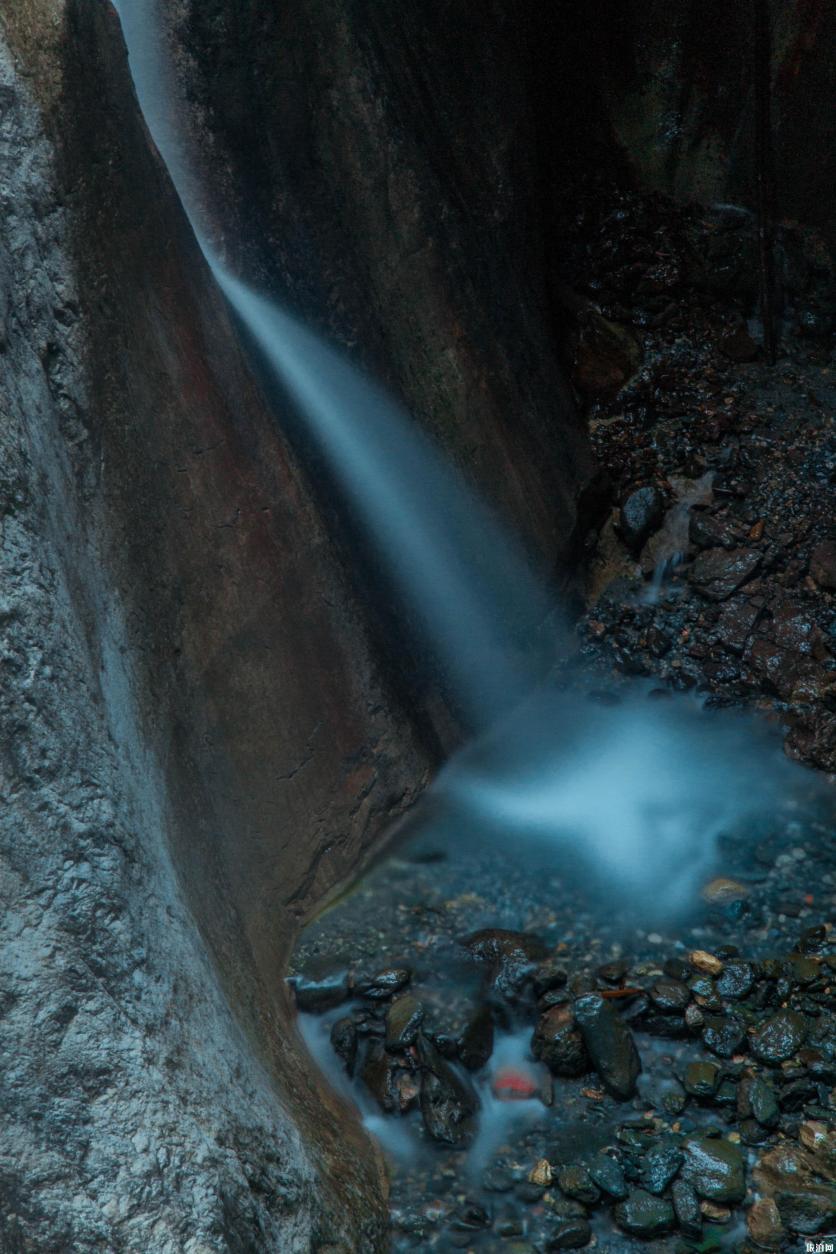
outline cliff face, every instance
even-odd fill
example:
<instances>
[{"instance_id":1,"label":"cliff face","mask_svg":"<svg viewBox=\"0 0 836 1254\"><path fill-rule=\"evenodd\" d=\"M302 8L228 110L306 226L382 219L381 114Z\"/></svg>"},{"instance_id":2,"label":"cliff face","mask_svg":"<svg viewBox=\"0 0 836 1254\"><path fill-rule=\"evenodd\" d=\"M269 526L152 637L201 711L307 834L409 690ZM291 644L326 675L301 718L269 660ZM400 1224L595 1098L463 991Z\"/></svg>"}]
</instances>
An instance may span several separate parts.
<instances>
[{"instance_id":1,"label":"cliff face","mask_svg":"<svg viewBox=\"0 0 836 1254\"><path fill-rule=\"evenodd\" d=\"M562 0L550 7L541 45L547 60L560 71L553 76L548 125L570 171L590 167L591 152L605 171L617 164L640 183L686 199L756 205L755 71L755 3L728 4L723 0L683 0L673 5L660 0L597 0L585 6ZM771 36L770 80L776 215L822 229L832 243L836 235L836 211L832 190L836 176L836 139L832 103L836 85L836 66L832 54L836 32L836 9L825 0L768 0L766 7Z\"/></svg>"},{"instance_id":2,"label":"cliff face","mask_svg":"<svg viewBox=\"0 0 836 1254\"><path fill-rule=\"evenodd\" d=\"M375 616L364 611L338 517L285 441L281 409L268 408L138 115L116 16L104 0L24 0L2 13L0 176L5 211L0 221L3 571L3 817L4 1071L10 1079L1 1149L3 1248L88 1250L373 1249L383 1244L382 1180L372 1147L350 1117L307 1071L282 986L283 962L300 922L350 873L425 783L429 764ZM565 391L536 311L489 240L478 243L481 172L461 195L455 234L410 235L409 170L394 174L388 236L380 242L372 197L323 154L323 178L357 223L332 243L324 266L297 270L312 311L341 250L347 267L363 265L365 287L340 289L373 311L355 330L427 421L552 559L565 550L589 464L583 439L561 407ZM331 235L328 198L308 207L311 258ZM324 91L329 111L349 109L353 76ZM368 232L377 255L349 261ZM373 140L400 136L393 116ZM332 135L334 163L346 138L344 126ZM468 268L482 250L479 276L468 289ZM477 75L470 107L482 106Z\"/></svg>"}]
</instances>

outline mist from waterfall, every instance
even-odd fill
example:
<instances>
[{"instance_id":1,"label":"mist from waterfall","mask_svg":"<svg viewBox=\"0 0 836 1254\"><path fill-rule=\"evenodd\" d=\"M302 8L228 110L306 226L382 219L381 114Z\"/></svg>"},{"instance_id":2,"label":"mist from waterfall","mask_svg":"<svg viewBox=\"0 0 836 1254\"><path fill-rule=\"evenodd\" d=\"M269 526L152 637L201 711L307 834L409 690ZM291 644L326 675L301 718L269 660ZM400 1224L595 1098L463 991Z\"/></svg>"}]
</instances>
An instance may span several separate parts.
<instances>
[{"instance_id":1,"label":"mist from waterfall","mask_svg":"<svg viewBox=\"0 0 836 1254\"><path fill-rule=\"evenodd\" d=\"M650 702L643 691L617 708L594 707L540 684L556 611L545 585L532 571L520 547L397 402L278 305L229 272L214 245L206 190L180 119L180 96L170 61L162 10L154 0L116 0L140 106L215 279L279 386L298 409L310 437L400 597L404 618L420 625L424 644L432 651L469 724L481 735L442 771L435 792L452 832L474 831L562 851L561 860L584 858L612 887L644 908L663 898L671 908L687 901L712 864L715 838L729 826L779 802L790 769L779 753L754 740L750 722L703 711L689 697Z\"/></svg>"}]
</instances>

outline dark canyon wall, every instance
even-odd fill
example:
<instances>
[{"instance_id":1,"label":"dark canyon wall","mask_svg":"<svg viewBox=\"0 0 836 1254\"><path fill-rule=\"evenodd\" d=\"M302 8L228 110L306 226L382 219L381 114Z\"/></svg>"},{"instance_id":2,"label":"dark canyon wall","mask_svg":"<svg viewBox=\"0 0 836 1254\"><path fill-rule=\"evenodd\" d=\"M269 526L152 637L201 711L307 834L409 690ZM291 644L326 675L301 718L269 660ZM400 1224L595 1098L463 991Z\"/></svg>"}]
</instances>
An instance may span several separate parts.
<instances>
[{"instance_id":1,"label":"dark canyon wall","mask_svg":"<svg viewBox=\"0 0 836 1254\"><path fill-rule=\"evenodd\" d=\"M430 763L357 577L336 514L285 441L283 414L266 404L136 109L118 22L105 0L25 0L2 11L2 217L3 591L3 715L4 1069L10 1077L0 1163L4 1248L93 1250L372 1249L383 1246L383 1180L363 1132L307 1071L280 978L299 923L354 869L424 785ZM402 242L409 208L396 199L379 222L371 218L379 188L350 181L338 160L343 128L318 168L325 190L309 210L310 258L318 258L331 229L329 196L354 206L357 222L327 256L358 254L352 299L374 311L355 328L373 361L551 563L566 552L590 462L533 296L478 232L491 197L476 184L457 188L459 220L455 234ZM327 96L333 111L355 109L350 50ZM315 312L326 270L289 266ZM461 114L483 108L479 75L460 97ZM387 274L399 297L375 304ZM430 177L401 168L395 182ZM482 276L467 286L471 262Z\"/></svg>"}]
</instances>

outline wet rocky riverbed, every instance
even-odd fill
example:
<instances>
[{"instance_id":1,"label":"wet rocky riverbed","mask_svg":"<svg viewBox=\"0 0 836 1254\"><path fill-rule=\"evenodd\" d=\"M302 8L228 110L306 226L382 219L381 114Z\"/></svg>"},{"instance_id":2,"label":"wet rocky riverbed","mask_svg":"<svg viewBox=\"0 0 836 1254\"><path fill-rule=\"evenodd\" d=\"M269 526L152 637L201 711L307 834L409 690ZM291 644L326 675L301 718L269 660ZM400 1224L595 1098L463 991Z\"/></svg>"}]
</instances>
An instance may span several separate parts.
<instances>
[{"instance_id":1,"label":"wet rocky riverbed","mask_svg":"<svg viewBox=\"0 0 836 1254\"><path fill-rule=\"evenodd\" d=\"M833 267L822 242L786 223L778 231L780 355L769 367L759 350L760 329L754 316L757 258L754 221L735 207L678 206L657 197L594 185L571 197L561 237L566 242L554 288L563 311L567 362L604 471L594 521L584 537L586 584L576 634L552 681L575 694L575 710L689 702L723 719L731 706L754 713L804 768L777 801L767 793L774 758L764 757L761 777L741 773L740 792L764 793L758 805L707 841L699 873L677 910L655 886L641 892L641 866L621 883L594 874L569 841L553 847L438 815L431 801L416 816L388 858L304 934L292 967L302 1031L317 1061L383 1145L391 1175L392 1245L395 1250L481 1249L516 1253L594 1247L602 1251L803 1250L805 1240L836 1231L836 903L833 810L826 774L836 767ZM654 885L652 841L641 854Z\"/></svg>"}]
</instances>

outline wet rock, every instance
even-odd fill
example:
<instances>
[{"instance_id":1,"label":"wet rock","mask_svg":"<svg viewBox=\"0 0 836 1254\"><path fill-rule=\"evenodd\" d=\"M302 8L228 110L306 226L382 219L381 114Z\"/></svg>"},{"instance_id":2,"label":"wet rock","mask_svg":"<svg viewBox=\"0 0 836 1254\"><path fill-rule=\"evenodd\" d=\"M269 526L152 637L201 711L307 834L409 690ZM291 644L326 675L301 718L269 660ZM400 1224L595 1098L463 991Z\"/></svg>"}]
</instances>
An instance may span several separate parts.
<instances>
[{"instance_id":1,"label":"wet rock","mask_svg":"<svg viewBox=\"0 0 836 1254\"><path fill-rule=\"evenodd\" d=\"M555 1006L540 1018L534 1033L531 1046L534 1056L542 1061L554 1075L573 1077L585 1074L590 1068L590 1060L581 1032L576 1024L572 1010L567 1006Z\"/></svg>"},{"instance_id":2,"label":"wet rock","mask_svg":"<svg viewBox=\"0 0 836 1254\"><path fill-rule=\"evenodd\" d=\"M810 560L810 574L818 585L830 591L836 591L836 539L828 539L820 544L813 550Z\"/></svg>"},{"instance_id":3,"label":"wet rock","mask_svg":"<svg viewBox=\"0 0 836 1254\"><path fill-rule=\"evenodd\" d=\"M663 1235L673 1227L675 1218L673 1207L667 1199L655 1196L641 1189L630 1190L627 1199L615 1206L614 1215L616 1222L620 1228L632 1235L648 1238Z\"/></svg>"},{"instance_id":4,"label":"wet rock","mask_svg":"<svg viewBox=\"0 0 836 1254\"><path fill-rule=\"evenodd\" d=\"M636 489L628 496L621 507L619 518L619 530L627 546L633 553L638 554L648 538L660 525L664 516L665 506L664 497L657 487L650 485Z\"/></svg>"},{"instance_id":5,"label":"wet rock","mask_svg":"<svg viewBox=\"0 0 836 1254\"><path fill-rule=\"evenodd\" d=\"M762 612L762 606L755 600L748 600L743 597L735 597L724 605L715 628L718 639L725 648L736 654L742 654L756 626Z\"/></svg>"},{"instance_id":6,"label":"wet rock","mask_svg":"<svg viewBox=\"0 0 836 1254\"><path fill-rule=\"evenodd\" d=\"M715 977L721 974L723 967L722 961L716 956L704 950L694 950L689 953L689 962L693 969L705 975Z\"/></svg>"},{"instance_id":7,"label":"wet rock","mask_svg":"<svg viewBox=\"0 0 836 1254\"><path fill-rule=\"evenodd\" d=\"M699 548L722 548L731 549L737 547L745 536L740 529L731 519L703 510L693 510L689 522L689 541Z\"/></svg>"},{"instance_id":8,"label":"wet rock","mask_svg":"<svg viewBox=\"0 0 836 1254\"><path fill-rule=\"evenodd\" d=\"M827 1127L824 1123L810 1121L802 1124L799 1130L799 1139L802 1145L808 1152L810 1161L818 1174L831 1181L836 1181L836 1129Z\"/></svg>"},{"instance_id":9,"label":"wet rock","mask_svg":"<svg viewBox=\"0 0 836 1254\"><path fill-rule=\"evenodd\" d=\"M680 981L668 978L659 981L651 987L650 992L651 1001L662 1013L680 1013L684 1011L691 998L691 992L687 985Z\"/></svg>"},{"instance_id":10,"label":"wet rock","mask_svg":"<svg viewBox=\"0 0 836 1254\"><path fill-rule=\"evenodd\" d=\"M745 1195L745 1173L743 1157L739 1148L723 1138L698 1137L689 1139L684 1144L685 1156L684 1177L692 1186L699 1197L718 1202L741 1202Z\"/></svg>"},{"instance_id":11,"label":"wet rock","mask_svg":"<svg viewBox=\"0 0 836 1254\"><path fill-rule=\"evenodd\" d=\"M411 978L411 972L406 968L387 968L369 978L358 982L356 991L360 996L373 1000L385 1000L407 986Z\"/></svg>"},{"instance_id":12,"label":"wet rock","mask_svg":"<svg viewBox=\"0 0 836 1254\"><path fill-rule=\"evenodd\" d=\"M680 1171L684 1161L684 1154L678 1144L672 1141L665 1141L654 1147L644 1155L641 1162L640 1175L641 1184L648 1192L658 1195L664 1193Z\"/></svg>"},{"instance_id":13,"label":"wet rock","mask_svg":"<svg viewBox=\"0 0 836 1254\"><path fill-rule=\"evenodd\" d=\"M330 1035L331 1046L342 1063L344 1068L349 1076L353 1076L356 1061L358 1045L358 1037L355 1023L348 1015L335 1021L331 1028Z\"/></svg>"},{"instance_id":14,"label":"wet rock","mask_svg":"<svg viewBox=\"0 0 836 1254\"><path fill-rule=\"evenodd\" d=\"M780 1116L780 1110L774 1088L759 1076L741 1087L738 1107L739 1113L745 1116L750 1114L763 1128L773 1128L777 1126Z\"/></svg>"},{"instance_id":15,"label":"wet rock","mask_svg":"<svg viewBox=\"0 0 836 1254\"><path fill-rule=\"evenodd\" d=\"M780 1248L784 1235L784 1231L777 1205L773 1198L763 1198L756 1201L750 1209L747 1215L747 1230L752 1240L760 1247L776 1250Z\"/></svg>"},{"instance_id":16,"label":"wet rock","mask_svg":"<svg viewBox=\"0 0 836 1254\"><path fill-rule=\"evenodd\" d=\"M424 1018L424 1007L412 994L396 998L391 1004L386 1015L385 1048L392 1052L402 1052L414 1043Z\"/></svg>"},{"instance_id":17,"label":"wet rock","mask_svg":"<svg viewBox=\"0 0 836 1254\"><path fill-rule=\"evenodd\" d=\"M462 1232L477 1232L490 1227L492 1220L490 1213L477 1202L466 1201L452 1213L449 1223L451 1230Z\"/></svg>"},{"instance_id":18,"label":"wet rock","mask_svg":"<svg viewBox=\"0 0 836 1254\"><path fill-rule=\"evenodd\" d=\"M367 1045L360 1072L360 1078L368 1091L382 1109L388 1113L394 1113L400 1106L397 1084L398 1062L386 1052L381 1041L377 1039L371 1039Z\"/></svg>"},{"instance_id":19,"label":"wet rock","mask_svg":"<svg viewBox=\"0 0 836 1254\"><path fill-rule=\"evenodd\" d=\"M597 1203L601 1194L588 1169L582 1165L575 1164L565 1166L559 1170L557 1178L559 1187L564 1195L586 1205L593 1206Z\"/></svg>"},{"instance_id":20,"label":"wet rock","mask_svg":"<svg viewBox=\"0 0 836 1254\"><path fill-rule=\"evenodd\" d=\"M640 1059L631 1031L608 1002L596 994L589 994L575 1001L573 1009L574 1017L593 1065L606 1089L615 1097L625 1101L635 1093L637 1079L641 1069Z\"/></svg>"},{"instance_id":21,"label":"wet rock","mask_svg":"<svg viewBox=\"0 0 836 1254\"><path fill-rule=\"evenodd\" d=\"M535 1164L528 1176L528 1181L544 1189L552 1183L553 1175L551 1165L547 1159L540 1159Z\"/></svg>"},{"instance_id":22,"label":"wet rock","mask_svg":"<svg viewBox=\"0 0 836 1254\"><path fill-rule=\"evenodd\" d=\"M707 1049L719 1057L724 1058L729 1058L740 1051L746 1040L746 1032L744 1023L735 1016L730 1015L725 1017L713 1016L706 1016L702 1034L702 1040Z\"/></svg>"},{"instance_id":23,"label":"wet rock","mask_svg":"<svg viewBox=\"0 0 836 1254\"><path fill-rule=\"evenodd\" d=\"M593 1235L589 1224L585 1219L578 1218L562 1220L556 1227L546 1249L552 1251L583 1248L588 1245Z\"/></svg>"},{"instance_id":24,"label":"wet rock","mask_svg":"<svg viewBox=\"0 0 836 1254\"><path fill-rule=\"evenodd\" d=\"M627 1197L628 1192L623 1168L619 1162L611 1156L602 1152L593 1159L589 1166L589 1173L592 1180L603 1193L616 1200L621 1200Z\"/></svg>"},{"instance_id":25,"label":"wet rock","mask_svg":"<svg viewBox=\"0 0 836 1254\"><path fill-rule=\"evenodd\" d=\"M556 960L552 959L538 965L533 975L533 981L535 992L539 996L565 986L568 978L568 973L565 967Z\"/></svg>"},{"instance_id":26,"label":"wet rock","mask_svg":"<svg viewBox=\"0 0 836 1254\"><path fill-rule=\"evenodd\" d=\"M465 1068L474 1071L481 1069L489 1060L493 1049L494 1033L493 1015L489 1007L483 1006L473 1015L458 1042L458 1055Z\"/></svg>"},{"instance_id":27,"label":"wet rock","mask_svg":"<svg viewBox=\"0 0 836 1254\"><path fill-rule=\"evenodd\" d=\"M810 1235L821 1232L832 1232L836 1221L836 1185L817 1179L816 1165L804 1149L786 1141L763 1154L753 1172L755 1184L761 1192L775 1201L783 1224L794 1232Z\"/></svg>"},{"instance_id":28,"label":"wet rock","mask_svg":"<svg viewBox=\"0 0 836 1254\"><path fill-rule=\"evenodd\" d=\"M692 1186L686 1181L680 1179L674 1182L671 1192L673 1206L677 1224L686 1235L696 1236L700 1235L702 1226L699 1200Z\"/></svg>"},{"instance_id":29,"label":"wet rock","mask_svg":"<svg viewBox=\"0 0 836 1254\"><path fill-rule=\"evenodd\" d=\"M300 1012L318 1014L323 1013L340 1005L349 997L350 985L348 973L340 972L317 979L300 976L291 981L297 1006Z\"/></svg>"},{"instance_id":30,"label":"wet rock","mask_svg":"<svg viewBox=\"0 0 836 1254\"><path fill-rule=\"evenodd\" d=\"M707 1099L713 1097L718 1088L720 1073L719 1067L713 1063L696 1061L689 1064L683 1078L683 1082L686 1092L690 1095L702 1099Z\"/></svg>"},{"instance_id":31,"label":"wet rock","mask_svg":"<svg viewBox=\"0 0 836 1254\"><path fill-rule=\"evenodd\" d=\"M690 1031L698 1031L704 1026L704 1016L703 1012L698 1005L692 1003L686 1009L684 1016L684 1020L687 1027Z\"/></svg>"},{"instance_id":32,"label":"wet rock","mask_svg":"<svg viewBox=\"0 0 836 1254\"><path fill-rule=\"evenodd\" d=\"M716 981L716 990L723 998L737 1000L744 998L750 993L754 985L754 970L751 964L743 960L735 959L726 963L723 971Z\"/></svg>"},{"instance_id":33,"label":"wet rock","mask_svg":"<svg viewBox=\"0 0 836 1254\"><path fill-rule=\"evenodd\" d=\"M484 929L464 938L460 943L471 957L486 969L491 983L503 995L516 996L535 966L546 957L547 949L540 939L530 934L501 929Z\"/></svg>"},{"instance_id":34,"label":"wet rock","mask_svg":"<svg viewBox=\"0 0 836 1254\"><path fill-rule=\"evenodd\" d=\"M752 1052L762 1061L770 1065L777 1065L791 1058L803 1044L807 1034L807 1022L801 1014L791 1010L780 1010L762 1024L752 1038L751 1044Z\"/></svg>"},{"instance_id":35,"label":"wet rock","mask_svg":"<svg viewBox=\"0 0 836 1254\"><path fill-rule=\"evenodd\" d=\"M705 550L699 554L689 571L689 580L705 598L715 601L724 601L753 576L761 561L761 555L758 550L746 548L729 550L715 548Z\"/></svg>"},{"instance_id":36,"label":"wet rock","mask_svg":"<svg viewBox=\"0 0 836 1254\"><path fill-rule=\"evenodd\" d=\"M419 1054L423 1069L420 1096L420 1106L424 1124L430 1136L436 1141L458 1147L467 1145L471 1140L474 1130L474 1117L478 1108L478 1099L472 1088L434 1048L423 1038L419 1038Z\"/></svg>"},{"instance_id":37,"label":"wet rock","mask_svg":"<svg viewBox=\"0 0 836 1254\"><path fill-rule=\"evenodd\" d=\"M731 1217L731 1211L728 1207L722 1206L716 1203L704 1200L700 1204L700 1211L704 1218L708 1219L710 1223L717 1224L727 1223Z\"/></svg>"}]
</instances>

